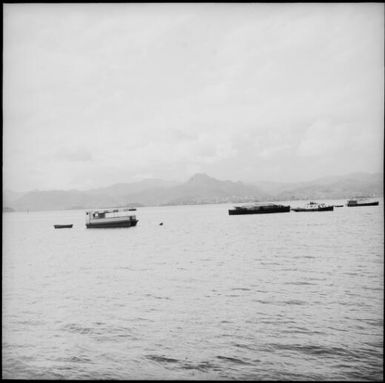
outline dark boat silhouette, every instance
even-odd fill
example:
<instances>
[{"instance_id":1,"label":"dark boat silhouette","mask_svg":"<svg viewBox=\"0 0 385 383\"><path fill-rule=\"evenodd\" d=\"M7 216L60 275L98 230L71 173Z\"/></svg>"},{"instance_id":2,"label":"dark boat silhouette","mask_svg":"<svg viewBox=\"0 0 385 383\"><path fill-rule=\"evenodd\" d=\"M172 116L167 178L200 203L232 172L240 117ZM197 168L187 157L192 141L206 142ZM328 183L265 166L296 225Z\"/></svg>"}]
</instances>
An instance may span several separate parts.
<instances>
[{"instance_id":1,"label":"dark boat silhouette","mask_svg":"<svg viewBox=\"0 0 385 383\"><path fill-rule=\"evenodd\" d=\"M364 197L360 198L348 200L347 205L348 207L367 206L377 206L379 205L379 201L370 201L367 199L369 198Z\"/></svg>"},{"instance_id":2,"label":"dark boat silhouette","mask_svg":"<svg viewBox=\"0 0 385 383\"><path fill-rule=\"evenodd\" d=\"M264 214L275 213L290 212L290 206L281 205L277 204L269 203L254 203L247 205L239 206L235 206L234 209L229 209L229 215L234 215L255 214Z\"/></svg>"},{"instance_id":3,"label":"dark boat silhouette","mask_svg":"<svg viewBox=\"0 0 385 383\"><path fill-rule=\"evenodd\" d=\"M68 228L72 228L73 226L73 224L55 224L54 227L56 229Z\"/></svg>"}]
</instances>

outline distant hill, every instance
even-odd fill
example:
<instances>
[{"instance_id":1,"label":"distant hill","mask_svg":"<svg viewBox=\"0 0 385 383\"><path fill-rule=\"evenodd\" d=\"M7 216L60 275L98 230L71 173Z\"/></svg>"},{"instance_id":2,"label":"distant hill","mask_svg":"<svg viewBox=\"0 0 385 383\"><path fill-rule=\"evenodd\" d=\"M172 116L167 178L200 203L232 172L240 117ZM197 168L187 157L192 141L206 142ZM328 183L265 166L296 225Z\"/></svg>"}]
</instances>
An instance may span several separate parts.
<instances>
[{"instance_id":1,"label":"distant hill","mask_svg":"<svg viewBox=\"0 0 385 383\"><path fill-rule=\"evenodd\" d=\"M117 184L107 187L83 191L72 190L66 191L34 191L24 194L10 205L17 210L53 210L125 206L139 207L137 206L145 206L192 204L230 202L238 202L267 199L269 196L254 185L247 185L241 182L221 181L203 174L196 174L185 183L179 184L175 182L152 179L128 184Z\"/></svg>"},{"instance_id":2,"label":"distant hill","mask_svg":"<svg viewBox=\"0 0 385 383\"><path fill-rule=\"evenodd\" d=\"M114 198L107 195L91 193L73 190L68 191L56 190L51 191L33 191L25 194L10 206L13 207L17 210L62 210L74 208L88 208L96 206L115 205L117 201Z\"/></svg>"},{"instance_id":3,"label":"distant hill","mask_svg":"<svg viewBox=\"0 0 385 383\"><path fill-rule=\"evenodd\" d=\"M257 200L263 200L270 197L268 194L262 191L256 186L245 184L241 182L225 181L221 181L201 173L193 176L187 182L169 189L168 190L169 194L163 204L171 205L209 203L235 202Z\"/></svg>"},{"instance_id":4,"label":"distant hill","mask_svg":"<svg viewBox=\"0 0 385 383\"><path fill-rule=\"evenodd\" d=\"M88 190L87 193L99 195L101 194L110 196L117 199L124 198L128 195L137 193L141 193L147 190L152 189L162 189L171 187L177 185L177 182L173 181L167 181L159 179L147 179L134 183L120 183L110 186L102 188Z\"/></svg>"},{"instance_id":5,"label":"distant hill","mask_svg":"<svg viewBox=\"0 0 385 383\"><path fill-rule=\"evenodd\" d=\"M383 196L383 174L379 173L369 174L371 173L353 173L343 176L334 176L321 178L307 182L286 184L282 183L278 184L270 183L261 184L262 189L273 196L275 200L315 199L328 199L351 198L358 196L369 196L374 197Z\"/></svg>"},{"instance_id":6,"label":"distant hill","mask_svg":"<svg viewBox=\"0 0 385 383\"><path fill-rule=\"evenodd\" d=\"M55 210L118 207L129 206L134 207L149 206L174 205L237 202L307 199L326 199L349 198L357 196L383 196L383 174L357 173L339 177L333 177L321 178L310 182L294 183L284 183L262 182L255 185L238 182L218 180L200 172L183 183L153 179L145 180L135 183L121 183L101 188L84 191L73 190L33 191L21 194L17 197L13 192L12 198L2 205L17 210Z\"/></svg>"},{"instance_id":7,"label":"distant hill","mask_svg":"<svg viewBox=\"0 0 385 383\"><path fill-rule=\"evenodd\" d=\"M12 190L6 189L4 189L3 192L3 206L7 206L12 204L15 201L22 197L25 193L23 192L16 192Z\"/></svg>"},{"instance_id":8,"label":"distant hill","mask_svg":"<svg viewBox=\"0 0 385 383\"><path fill-rule=\"evenodd\" d=\"M3 206L3 212L14 212L15 210L6 206Z\"/></svg>"}]
</instances>

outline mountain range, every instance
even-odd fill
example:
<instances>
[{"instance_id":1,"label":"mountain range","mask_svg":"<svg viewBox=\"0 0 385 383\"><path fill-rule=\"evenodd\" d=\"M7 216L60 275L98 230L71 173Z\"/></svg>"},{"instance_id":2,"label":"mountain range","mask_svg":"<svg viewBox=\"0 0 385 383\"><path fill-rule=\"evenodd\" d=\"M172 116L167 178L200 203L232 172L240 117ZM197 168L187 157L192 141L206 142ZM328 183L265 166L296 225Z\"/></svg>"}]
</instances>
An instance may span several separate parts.
<instances>
[{"instance_id":1,"label":"mountain range","mask_svg":"<svg viewBox=\"0 0 385 383\"><path fill-rule=\"evenodd\" d=\"M328 199L351 198L358 196L370 196L375 197L383 195L383 173L354 173L343 176L336 176L321 178L308 182L294 183L268 182L248 183L218 180L200 172L183 183L155 179L149 179L134 183L121 183L105 187L83 191L71 190L32 191L24 193L3 190L3 208L20 211L78 209L132 206L130 207L222 203L234 203L256 201L279 201L305 199Z\"/></svg>"}]
</instances>

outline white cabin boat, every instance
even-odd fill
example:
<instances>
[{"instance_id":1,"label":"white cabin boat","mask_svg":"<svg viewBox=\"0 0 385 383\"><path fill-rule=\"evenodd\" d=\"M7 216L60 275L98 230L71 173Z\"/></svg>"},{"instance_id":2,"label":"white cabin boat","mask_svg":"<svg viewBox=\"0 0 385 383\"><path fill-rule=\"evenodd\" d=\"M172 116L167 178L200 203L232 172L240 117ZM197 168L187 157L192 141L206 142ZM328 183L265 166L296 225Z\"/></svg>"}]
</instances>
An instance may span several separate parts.
<instances>
[{"instance_id":1,"label":"white cabin boat","mask_svg":"<svg viewBox=\"0 0 385 383\"><path fill-rule=\"evenodd\" d=\"M296 212L314 212L329 211L333 211L334 209L334 205L328 205L324 203L321 203L313 202L312 201L308 203L303 207L299 207L293 208L290 209Z\"/></svg>"},{"instance_id":2,"label":"white cabin boat","mask_svg":"<svg viewBox=\"0 0 385 383\"><path fill-rule=\"evenodd\" d=\"M116 228L136 226L138 221L135 215L131 214L132 209L126 208L118 208L114 209L107 209L91 210L86 212L86 228Z\"/></svg>"}]
</instances>

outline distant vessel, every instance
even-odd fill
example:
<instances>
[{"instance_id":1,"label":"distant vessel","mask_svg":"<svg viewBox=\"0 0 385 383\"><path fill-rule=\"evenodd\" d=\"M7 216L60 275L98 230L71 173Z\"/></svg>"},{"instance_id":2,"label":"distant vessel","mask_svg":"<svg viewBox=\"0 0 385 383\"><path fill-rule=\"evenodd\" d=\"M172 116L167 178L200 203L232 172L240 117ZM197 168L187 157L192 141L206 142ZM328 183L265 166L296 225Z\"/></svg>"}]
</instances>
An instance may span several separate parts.
<instances>
[{"instance_id":1,"label":"distant vessel","mask_svg":"<svg viewBox=\"0 0 385 383\"><path fill-rule=\"evenodd\" d=\"M262 214L275 213L290 212L290 206L280 205L281 204L265 203L254 203L247 205L239 206L235 206L234 209L229 209L229 215L233 215L254 214Z\"/></svg>"},{"instance_id":2,"label":"distant vessel","mask_svg":"<svg viewBox=\"0 0 385 383\"><path fill-rule=\"evenodd\" d=\"M73 224L55 224L54 227L56 229L68 228L72 228L73 226Z\"/></svg>"},{"instance_id":3,"label":"distant vessel","mask_svg":"<svg viewBox=\"0 0 385 383\"><path fill-rule=\"evenodd\" d=\"M328 211L332 211L334 210L334 206L332 205L327 205L323 203L310 202L303 207L292 208L291 210L295 211L296 212L315 212Z\"/></svg>"},{"instance_id":4,"label":"distant vessel","mask_svg":"<svg viewBox=\"0 0 385 383\"><path fill-rule=\"evenodd\" d=\"M133 210L125 208L123 209L92 210L86 212L86 228L114 228L129 227L136 226L138 221L134 215L127 212Z\"/></svg>"},{"instance_id":5,"label":"distant vessel","mask_svg":"<svg viewBox=\"0 0 385 383\"><path fill-rule=\"evenodd\" d=\"M347 205L348 207L365 206L377 206L379 205L379 201L369 201L367 197L363 197L361 198L360 198L348 200Z\"/></svg>"}]
</instances>

